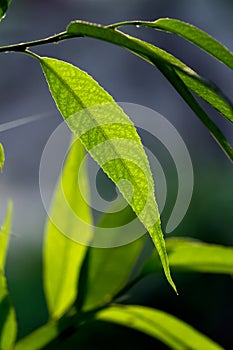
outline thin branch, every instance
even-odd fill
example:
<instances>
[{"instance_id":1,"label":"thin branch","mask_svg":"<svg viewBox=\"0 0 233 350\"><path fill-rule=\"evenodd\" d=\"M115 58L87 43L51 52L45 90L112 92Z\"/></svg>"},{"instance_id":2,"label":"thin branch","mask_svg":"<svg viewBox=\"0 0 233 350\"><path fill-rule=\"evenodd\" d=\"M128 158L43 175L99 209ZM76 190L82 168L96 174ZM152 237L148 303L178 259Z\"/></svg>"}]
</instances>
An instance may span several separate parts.
<instances>
[{"instance_id":1,"label":"thin branch","mask_svg":"<svg viewBox=\"0 0 233 350\"><path fill-rule=\"evenodd\" d=\"M72 38L74 36L72 36L66 32L62 32L60 33L43 39L21 43L5 46L1 46L0 48L0 52L24 52L30 47L37 46L45 44L53 43L57 43L63 40Z\"/></svg>"}]
</instances>

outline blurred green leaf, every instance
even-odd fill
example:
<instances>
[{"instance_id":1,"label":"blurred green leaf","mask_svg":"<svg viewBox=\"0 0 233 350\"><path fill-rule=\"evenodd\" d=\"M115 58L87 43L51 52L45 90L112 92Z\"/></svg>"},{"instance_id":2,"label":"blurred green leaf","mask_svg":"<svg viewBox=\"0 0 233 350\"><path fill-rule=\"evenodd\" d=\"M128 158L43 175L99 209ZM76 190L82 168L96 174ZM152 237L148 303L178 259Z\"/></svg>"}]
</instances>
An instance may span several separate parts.
<instances>
[{"instance_id":1,"label":"blurred green leaf","mask_svg":"<svg viewBox=\"0 0 233 350\"><path fill-rule=\"evenodd\" d=\"M1 228L0 231L0 270L4 271L5 263L8 247L9 240L9 236L12 219L13 208L13 204L10 200L8 204L7 212L4 224Z\"/></svg>"},{"instance_id":2,"label":"blurred green leaf","mask_svg":"<svg viewBox=\"0 0 233 350\"><path fill-rule=\"evenodd\" d=\"M188 89L193 91L220 112L231 121L233 120L232 103L224 94L222 91L211 82L201 77L191 69L169 53L143 41L125 34L112 28L121 25L148 23L138 21L128 22L124 22L105 27L90 23L78 21L70 23L67 28L67 33L71 36L87 36L110 42L128 49L132 52L156 66L161 69L160 70L171 83L189 105L204 124L209 129L211 133L221 146L230 159L233 159L233 152L231 147L224 136L215 124L210 119L205 112L193 97ZM169 73L169 78L167 73L169 68L170 72L174 72L173 74ZM175 73L178 79L173 80ZM161 68L161 67L168 67L166 70ZM148 22L153 24L155 22ZM187 94L189 95L187 99Z\"/></svg>"},{"instance_id":3,"label":"blurred green leaf","mask_svg":"<svg viewBox=\"0 0 233 350\"><path fill-rule=\"evenodd\" d=\"M162 311L141 306L137 306L115 305L96 314L96 319L116 323L140 331L158 339L173 349L180 350L188 350L186 349L198 350L202 349L209 350L223 350L223 348L207 337L199 332L189 325L173 316Z\"/></svg>"},{"instance_id":4,"label":"blurred green leaf","mask_svg":"<svg viewBox=\"0 0 233 350\"><path fill-rule=\"evenodd\" d=\"M4 269L6 255L7 251L12 215L12 203L9 203L6 217L4 225L0 231L0 350L11 350L15 341L17 330L17 325L16 321L15 312L12 306L9 296L7 288L7 283L3 273Z\"/></svg>"},{"instance_id":5,"label":"blurred green leaf","mask_svg":"<svg viewBox=\"0 0 233 350\"><path fill-rule=\"evenodd\" d=\"M57 337L59 336L59 330L57 324L53 322L51 322L41 327L24 338L19 340L16 344L14 350L38 350L45 349L43 348Z\"/></svg>"},{"instance_id":6,"label":"blurred green leaf","mask_svg":"<svg viewBox=\"0 0 233 350\"><path fill-rule=\"evenodd\" d=\"M233 247L228 247L212 244L208 244L187 238L172 238L166 240L166 243L170 266L171 266L174 272L201 272L210 273L233 274ZM142 276L161 271L161 265L158 256L154 251L151 256L144 264L140 273Z\"/></svg>"},{"instance_id":7,"label":"blurred green leaf","mask_svg":"<svg viewBox=\"0 0 233 350\"><path fill-rule=\"evenodd\" d=\"M152 176L148 161L140 139L134 126L128 117L112 98L94 79L84 72L70 64L55 59L47 58L40 58L42 67L48 83L50 90L59 110L70 127L78 135L88 151L117 186L121 192L150 234L160 256L166 277L170 284L175 290L175 286L170 275L163 235L160 224L160 219L157 205L154 194L154 185Z\"/></svg>"},{"instance_id":8,"label":"blurred green leaf","mask_svg":"<svg viewBox=\"0 0 233 350\"><path fill-rule=\"evenodd\" d=\"M0 0L0 20L3 18L8 8L11 1L12 0Z\"/></svg>"},{"instance_id":9,"label":"blurred green leaf","mask_svg":"<svg viewBox=\"0 0 233 350\"><path fill-rule=\"evenodd\" d=\"M141 251L145 240L145 234L143 237L129 244L117 247L109 248L101 248L89 247L87 257L83 271L83 277L79 284L82 288L81 305L77 305L80 309L83 305L83 310L87 311L110 301L115 294L124 286ZM139 220L135 219L135 215L129 205L124 210L120 210L123 201L119 201L112 209L116 212L105 214L99 224L100 227L109 228L109 234L112 238L113 246L115 240L119 239L119 235L127 234L127 228L122 232L121 228L128 224L132 220L137 220L137 225L141 227ZM117 229L111 230L115 225ZM95 233L98 234L98 226ZM80 303L80 299L78 297L78 304Z\"/></svg>"},{"instance_id":10,"label":"blurred green leaf","mask_svg":"<svg viewBox=\"0 0 233 350\"><path fill-rule=\"evenodd\" d=\"M12 306L8 293L6 280L4 276L2 271L0 269L0 349L3 350L10 350L12 349L15 342L17 330L17 326L15 312Z\"/></svg>"},{"instance_id":11,"label":"blurred green leaf","mask_svg":"<svg viewBox=\"0 0 233 350\"><path fill-rule=\"evenodd\" d=\"M88 192L87 175L84 167L80 168L84 155L84 148L79 140L75 140L70 150L60 179L58 183L49 220L48 221L46 231L46 238L44 248L44 283L50 316L55 318L60 317L73 302L76 296L77 279L87 247L75 242L66 236L72 237L78 234L86 236L87 241L91 238L90 225L92 220L90 210L80 192L79 186L82 186L82 191L88 198ZM55 225L62 223L62 228ZM82 220L75 220L78 216Z\"/></svg>"},{"instance_id":12,"label":"blurred green leaf","mask_svg":"<svg viewBox=\"0 0 233 350\"><path fill-rule=\"evenodd\" d=\"M2 170L4 166L5 160L4 148L3 147L1 143L0 144L0 170Z\"/></svg>"}]
</instances>

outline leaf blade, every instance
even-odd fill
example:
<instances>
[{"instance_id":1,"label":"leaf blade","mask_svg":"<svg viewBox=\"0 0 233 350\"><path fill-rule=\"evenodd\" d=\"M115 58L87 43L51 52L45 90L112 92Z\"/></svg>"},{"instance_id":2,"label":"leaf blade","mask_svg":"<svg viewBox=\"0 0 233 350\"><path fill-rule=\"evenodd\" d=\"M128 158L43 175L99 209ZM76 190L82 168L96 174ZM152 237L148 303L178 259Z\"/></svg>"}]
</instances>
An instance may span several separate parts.
<instances>
[{"instance_id":1,"label":"leaf blade","mask_svg":"<svg viewBox=\"0 0 233 350\"><path fill-rule=\"evenodd\" d=\"M233 161L233 150L231 146L221 131L218 127L210 118L204 110L190 92L186 86L176 73L174 69L164 64L158 62L154 62L158 68L170 82L178 92L185 101L199 118L205 126L206 126L210 133L231 161Z\"/></svg>"},{"instance_id":2,"label":"leaf blade","mask_svg":"<svg viewBox=\"0 0 233 350\"><path fill-rule=\"evenodd\" d=\"M44 284L49 312L51 317L56 318L60 317L73 302L76 297L77 278L80 271L81 265L85 255L87 247L76 242L67 237L54 223L58 222L60 216L64 224L62 227L66 235L68 233L70 238L75 230L91 235L87 226L80 223L77 227L77 222L73 223L73 212L84 219L87 223L91 224L91 215L88 207L86 203L82 198L77 182L77 173L85 153L82 145L79 140L75 140L70 150L62 175L58 182L51 214L53 221L49 219L47 223L46 232L46 238L44 246ZM80 174L83 185L83 190L88 196L88 192L86 186L86 175L85 170ZM63 191L68 202L70 207L64 202Z\"/></svg>"},{"instance_id":3,"label":"leaf blade","mask_svg":"<svg viewBox=\"0 0 233 350\"><path fill-rule=\"evenodd\" d=\"M9 234L12 220L13 210L13 204L10 200L8 204L7 212L4 224L0 231L0 270L4 271L5 264L8 247L9 241Z\"/></svg>"},{"instance_id":4,"label":"leaf blade","mask_svg":"<svg viewBox=\"0 0 233 350\"><path fill-rule=\"evenodd\" d=\"M112 29L111 26L105 27L90 23L80 21L70 22L67 28L67 32L71 37L81 35L95 38L112 43L125 48L156 66L163 65L171 66L170 70L174 69L175 72L187 87L211 105L228 119L232 122L233 116L232 102L223 94L221 90L212 83L204 79L178 59L165 51L143 41L125 34L117 30ZM232 151L231 147L225 139L224 143L226 154L230 155ZM128 24L136 24L141 25L149 22L132 21L134 22L122 22ZM212 121L212 127L218 134L217 127ZM200 112L196 113L200 118ZM150 22L148 23L152 24L155 22Z\"/></svg>"},{"instance_id":5,"label":"leaf blade","mask_svg":"<svg viewBox=\"0 0 233 350\"><path fill-rule=\"evenodd\" d=\"M157 20L153 23L149 24L149 26L179 35L180 36L196 45L226 65L233 70L233 56L232 52L211 36L206 33L198 28L188 23L175 19L166 18L162 18Z\"/></svg>"},{"instance_id":6,"label":"leaf blade","mask_svg":"<svg viewBox=\"0 0 233 350\"><path fill-rule=\"evenodd\" d=\"M4 166L5 161L5 157L3 145L0 143L0 170L2 170Z\"/></svg>"},{"instance_id":7,"label":"leaf blade","mask_svg":"<svg viewBox=\"0 0 233 350\"><path fill-rule=\"evenodd\" d=\"M6 279L3 272L4 270L6 256L8 245L9 233L11 224L12 214L12 204L11 201L8 205L7 215L6 216L4 225L0 231L0 349L4 350L8 350L12 349L14 343L16 338L17 328L16 317L14 309L11 302L7 288L7 284Z\"/></svg>"},{"instance_id":8,"label":"leaf blade","mask_svg":"<svg viewBox=\"0 0 233 350\"><path fill-rule=\"evenodd\" d=\"M189 325L173 316L162 311L141 306L131 306L115 305L96 314L96 319L99 320L116 323L142 332L158 339L173 349L178 350L184 350L188 349L197 350L201 349L212 350L223 350L222 347Z\"/></svg>"},{"instance_id":9,"label":"leaf blade","mask_svg":"<svg viewBox=\"0 0 233 350\"><path fill-rule=\"evenodd\" d=\"M170 265L174 272L197 272L210 273L233 274L233 247L228 247L212 244L204 243L196 240L181 238L172 238L166 240ZM158 257L156 257L156 254L152 253L152 255L144 264L140 273L143 276L152 273L159 272L161 268Z\"/></svg>"},{"instance_id":10,"label":"leaf blade","mask_svg":"<svg viewBox=\"0 0 233 350\"><path fill-rule=\"evenodd\" d=\"M85 286L84 291L85 297L81 306L84 311L88 311L111 301L114 296L118 293L125 284L136 261L142 249L145 239L145 235L139 239L126 245L112 248L101 248L89 247L87 262L87 267L84 272L85 277ZM129 223L128 222L135 219L135 215L129 205L125 209L125 210L111 214L106 213L102 218L99 224L99 226L111 229L116 224L118 228ZM122 203L121 201L114 206L113 210L119 210ZM120 229L114 231L114 238L121 233ZM98 233L98 226L96 230Z\"/></svg>"},{"instance_id":11,"label":"leaf blade","mask_svg":"<svg viewBox=\"0 0 233 350\"><path fill-rule=\"evenodd\" d=\"M58 108L71 129L77 133L88 151L111 179L118 187L121 192L150 234L155 244L160 256L167 279L175 290L175 286L171 278L164 240L160 225L160 221L158 209L154 194L154 187L153 180L148 161L139 137L134 126L128 117L120 108L109 94L92 78L84 72L68 63L49 58L40 58L41 64L49 86L52 95L56 103ZM133 184L133 195L128 182ZM89 96L91 90L91 99Z\"/></svg>"},{"instance_id":12,"label":"leaf blade","mask_svg":"<svg viewBox=\"0 0 233 350\"><path fill-rule=\"evenodd\" d=\"M0 20L3 18L11 2L11 0L1 0L0 3Z\"/></svg>"}]
</instances>

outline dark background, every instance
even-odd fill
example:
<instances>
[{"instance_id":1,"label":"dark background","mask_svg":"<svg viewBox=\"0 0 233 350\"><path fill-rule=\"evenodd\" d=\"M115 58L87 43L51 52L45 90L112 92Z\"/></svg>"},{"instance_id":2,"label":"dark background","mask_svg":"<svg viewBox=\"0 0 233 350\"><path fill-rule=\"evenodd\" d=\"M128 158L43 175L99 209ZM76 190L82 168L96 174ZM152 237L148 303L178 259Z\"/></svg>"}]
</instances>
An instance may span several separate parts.
<instances>
[{"instance_id":1,"label":"dark background","mask_svg":"<svg viewBox=\"0 0 233 350\"><path fill-rule=\"evenodd\" d=\"M0 55L1 76L0 81L0 111L1 124L32 115L38 115L49 112L50 116L30 124L2 132L0 140L4 145L6 153L6 166L0 180L0 216L2 221L8 197L13 198L15 209L10 249L7 264L7 274L9 287L19 323L19 338L46 322L47 314L42 285L42 266L41 257L43 230L46 214L41 201L38 182L39 161L45 144L52 131L62 120L55 108L38 63L25 55L10 53ZM137 103L151 108L159 112L172 122L183 138L191 154L195 175L195 185L191 206L181 225L171 234L199 238L203 241L229 245L233 245L233 220L232 211L233 205L232 166L205 128L164 78L150 65L122 49L109 44L89 39L77 39L54 45L48 45L35 49L38 54L52 56L66 60L89 72L117 101ZM81 19L103 24L133 19L153 20L160 17L175 17L191 23L205 30L233 50L232 29L233 1L208 0L204 1L132 0L91 0L43 1L13 0L5 19L0 23L0 45L37 39L63 31L70 20ZM232 300L233 288L231 277L205 274L175 275L180 295L176 297L162 276L149 277L132 290L129 302L152 306L164 310L181 318L218 342L227 349L231 349L233 342L231 325L233 310ZM229 97L233 96L232 74L227 68L193 46L174 36L147 29L137 29L129 28L128 32L139 36L173 53L199 72L219 85ZM66 348L75 348L76 341L80 349L126 349L131 348L162 349L167 348L155 340L128 329L95 322L91 329L84 327L83 332L66 344ZM232 144L233 138L233 130L231 125L211 109L207 107L213 119L221 128ZM173 181L167 166L168 178L173 188ZM175 199L172 193L167 205ZM160 160L166 164L166 160Z\"/></svg>"}]
</instances>

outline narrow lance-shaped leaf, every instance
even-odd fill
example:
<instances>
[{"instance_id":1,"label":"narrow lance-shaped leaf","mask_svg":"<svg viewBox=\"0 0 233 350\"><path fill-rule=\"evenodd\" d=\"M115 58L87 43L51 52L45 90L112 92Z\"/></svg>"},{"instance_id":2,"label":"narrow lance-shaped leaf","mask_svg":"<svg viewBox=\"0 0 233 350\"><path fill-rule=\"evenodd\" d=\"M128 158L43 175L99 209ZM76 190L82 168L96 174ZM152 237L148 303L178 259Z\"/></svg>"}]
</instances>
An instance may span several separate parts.
<instances>
[{"instance_id":1,"label":"narrow lance-shaped leaf","mask_svg":"<svg viewBox=\"0 0 233 350\"><path fill-rule=\"evenodd\" d=\"M188 350L186 349L198 350L202 349L209 350L223 350L222 347L189 325L173 316L162 311L141 306L131 306L115 305L97 313L96 318L98 320L111 322L135 329L158 339L173 349L178 350Z\"/></svg>"},{"instance_id":2,"label":"narrow lance-shaped leaf","mask_svg":"<svg viewBox=\"0 0 233 350\"><path fill-rule=\"evenodd\" d=\"M104 248L89 247L88 253L86 259L83 270L82 281L78 282L82 289L80 292L81 296L81 301L78 294L78 307L86 311L94 308L110 301L113 297L125 284L136 261L142 249L145 239L145 235L135 241L123 246ZM125 210L121 210L123 200L119 200L111 209L114 209L114 213L107 213L102 217L96 230L96 234L98 234L98 228L102 229L104 227L107 232L107 234L112 235L112 242L117 241L120 235L125 234L127 229L124 228L122 232L122 227L134 221L134 229L137 224L142 230L139 220L135 220L135 215L130 206L126 206ZM129 225L127 230L131 230Z\"/></svg>"},{"instance_id":3,"label":"narrow lance-shaped leaf","mask_svg":"<svg viewBox=\"0 0 233 350\"><path fill-rule=\"evenodd\" d=\"M119 24L115 24L105 27L96 24L80 21L74 21L76 22L71 22L67 28L67 33L72 36L79 35L89 36L115 44L123 47L138 55L142 58L154 64L151 58L155 58L162 61L172 65L177 72L182 78L190 89L210 104L231 121L233 121L232 103L216 85L210 81L200 76L192 69L171 54L153 45L139 39L123 33L118 30L114 30L112 29L120 25L145 25L150 26L154 25L154 22L145 22L139 21L123 22Z\"/></svg>"},{"instance_id":4,"label":"narrow lance-shaped leaf","mask_svg":"<svg viewBox=\"0 0 233 350\"><path fill-rule=\"evenodd\" d=\"M9 296L7 288L7 283L3 272L4 270L6 256L8 244L10 227L11 226L12 212L12 205L13 204L9 203L6 217L5 222L3 226L0 231L0 350L8 350L12 349L16 338L17 326L15 312L12 306Z\"/></svg>"},{"instance_id":5,"label":"narrow lance-shaped leaf","mask_svg":"<svg viewBox=\"0 0 233 350\"><path fill-rule=\"evenodd\" d=\"M179 272L199 272L210 273L233 274L233 247L227 247L213 244L209 244L186 238L172 238L166 240L166 245L169 258L169 262L174 271ZM151 256L144 264L139 275L143 276L152 273L159 272L161 269L161 265L157 254L153 252Z\"/></svg>"},{"instance_id":6,"label":"narrow lance-shaped leaf","mask_svg":"<svg viewBox=\"0 0 233 350\"><path fill-rule=\"evenodd\" d=\"M224 95L222 91L211 82L201 77L182 62L167 52L158 48L157 47L113 29L111 27L117 26L120 24L104 27L91 23L76 21L75 22L71 22L67 28L67 32L71 37L79 36L81 35L95 38L109 42L124 47L154 65L163 64L167 63L167 66L172 66L175 72L186 86L211 105L232 122L233 118L232 106L232 102ZM228 149L232 149L225 139L226 146L224 150L229 157ZM135 24L139 23L134 21L132 22L123 22L123 24ZM194 111L203 122L203 119L198 112ZM180 90L173 84L172 84L177 90L180 94ZM212 129L218 130L216 125ZM218 131L214 137L217 138ZM215 125L212 121L211 125Z\"/></svg>"},{"instance_id":7,"label":"narrow lance-shaped leaf","mask_svg":"<svg viewBox=\"0 0 233 350\"><path fill-rule=\"evenodd\" d=\"M12 0L0 0L0 20L3 18L8 8L11 1Z\"/></svg>"},{"instance_id":8,"label":"narrow lance-shaped leaf","mask_svg":"<svg viewBox=\"0 0 233 350\"><path fill-rule=\"evenodd\" d=\"M176 73L174 69L162 63L154 61L158 68L170 82L190 107L203 123L221 147L230 160L233 161L233 150L231 146L221 131L217 126L210 118L190 92L186 86Z\"/></svg>"},{"instance_id":9,"label":"narrow lance-shaped leaf","mask_svg":"<svg viewBox=\"0 0 233 350\"><path fill-rule=\"evenodd\" d=\"M0 144L0 170L2 170L4 166L5 158L4 149L1 143Z\"/></svg>"},{"instance_id":10,"label":"narrow lance-shaped leaf","mask_svg":"<svg viewBox=\"0 0 233 350\"><path fill-rule=\"evenodd\" d=\"M227 48L214 38L202 30L188 23L176 19L168 18L161 18L155 21L142 21L138 20L126 21L117 23L107 26L108 28L113 29L121 27L130 25L143 26L156 29L162 30L167 32L176 34L196 45L226 65L233 70L233 53Z\"/></svg>"},{"instance_id":11,"label":"narrow lance-shaped leaf","mask_svg":"<svg viewBox=\"0 0 233 350\"><path fill-rule=\"evenodd\" d=\"M82 190L88 197L87 176L85 168L79 169L84 156L84 149L80 141L76 139L71 148L63 170L62 175L58 182L52 207L46 230L46 236L44 248L44 282L46 295L50 316L55 318L60 317L73 302L76 298L77 280L81 265L86 252L87 247L76 242L68 237L72 237L76 234L81 234L86 235L87 242L91 237L91 216L89 207L83 198L80 192L79 186L82 185ZM76 216L82 219L83 220L75 220ZM78 174L80 183L78 184Z\"/></svg>"},{"instance_id":12,"label":"narrow lance-shaped leaf","mask_svg":"<svg viewBox=\"0 0 233 350\"><path fill-rule=\"evenodd\" d=\"M206 33L198 28L192 25L182 21L175 19L166 18L162 18L153 22L149 22L148 26L155 28L163 30L169 32L177 34L182 37L193 43L202 49L210 54L233 70L233 53L211 36Z\"/></svg>"},{"instance_id":13,"label":"narrow lance-shaped leaf","mask_svg":"<svg viewBox=\"0 0 233 350\"><path fill-rule=\"evenodd\" d=\"M160 221L158 209L154 195L154 185L148 161L139 137L133 124L128 117L105 90L99 86L97 82L86 73L68 63L49 58L39 58L51 92L59 110L70 127L78 135L88 151L118 187L121 192L150 234L155 244L160 256L166 277L175 290L175 287L170 275L169 266L167 258L165 244L160 225Z\"/></svg>"},{"instance_id":14,"label":"narrow lance-shaped leaf","mask_svg":"<svg viewBox=\"0 0 233 350\"><path fill-rule=\"evenodd\" d=\"M188 88L210 105L214 108L231 122L233 122L233 103L218 86L211 81L200 76L192 69L183 62L171 54L153 45L148 43L144 43L148 48L148 52L147 56L140 54L140 57L146 60L151 64L155 65L154 60L158 60L158 55L164 58L164 61L173 67L173 68L176 73L185 84ZM133 38L131 40L136 42L140 42L139 39ZM154 55L151 53L154 52Z\"/></svg>"}]
</instances>

